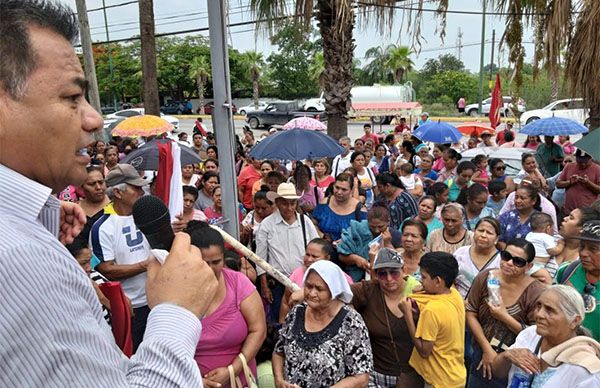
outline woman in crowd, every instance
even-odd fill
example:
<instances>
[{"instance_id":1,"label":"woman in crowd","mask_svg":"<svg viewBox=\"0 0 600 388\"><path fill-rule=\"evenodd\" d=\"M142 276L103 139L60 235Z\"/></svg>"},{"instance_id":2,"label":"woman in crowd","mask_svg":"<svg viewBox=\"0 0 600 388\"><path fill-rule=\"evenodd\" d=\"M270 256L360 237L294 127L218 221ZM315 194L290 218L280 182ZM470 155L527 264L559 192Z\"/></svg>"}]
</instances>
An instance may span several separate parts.
<instances>
[{"instance_id":1,"label":"woman in crowd","mask_svg":"<svg viewBox=\"0 0 600 388\"><path fill-rule=\"evenodd\" d=\"M87 168L87 178L81 187L85 196L79 201L79 204L85 213L88 220L88 225L92 226L94 222L98 220L104 213L104 209L110 202L110 200L106 194L106 186L103 173L100 167L96 166L91 166Z\"/></svg>"},{"instance_id":2,"label":"woman in crowd","mask_svg":"<svg viewBox=\"0 0 600 388\"><path fill-rule=\"evenodd\" d=\"M316 196L314 186L310 183L312 179L312 173L309 166L300 162L297 162L296 167L292 173L290 180L294 184L297 193L300 197L298 200L298 205L304 212L309 213L313 211L318 202L318 198Z\"/></svg>"},{"instance_id":3,"label":"woman in crowd","mask_svg":"<svg viewBox=\"0 0 600 388\"><path fill-rule=\"evenodd\" d=\"M269 172L273 171L275 166L273 162L269 160L265 160L260 163L260 167L261 179L257 180L253 185L252 190L252 194L253 196L260 190L262 186L267 184L266 179L267 176Z\"/></svg>"},{"instance_id":4,"label":"woman in crowd","mask_svg":"<svg viewBox=\"0 0 600 388\"><path fill-rule=\"evenodd\" d=\"M427 241L427 247L430 252L440 251L452 254L460 247L472 244L472 232L465 228L465 220L466 220L464 208L460 204L452 203L445 204L441 211L441 216L443 227L432 232Z\"/></svg>"},{"instance_id":5,"label":"woman in crowd","mask_svg":"<svg viewBox=\"0 0 600 388\"><path fill-rule=\"evenodd\" d=\"M504 182L506 186L507 193L512 193L515 189L515 184L512 178L505 174L506 169L506 165L502 160L497 158L494 158L489 160L488 166L490 171L490 178L492 182L496 180Z\"/></svg>"},{"instance_id":6,"label":"woman in crowd","mask_svg":"<svg viewBox=\"0 0 600 388\"><path fill-rule=\"evenodd\" d=\"M218 160L214 159L207 159L203 164L204 173L205 172L214 172L218 174L219 172L219 165Z\"/></svg>"},{"instance_id":7,"label":"woman in crowd","mask_svg":"<svg viewBox=\"0 0 600 388\"><path fill-rule=\"evenodd\" d=\"M433 163L433 157L428 154L420 155L421 162L418 169L415 170L415 173L418 174L422 181L426 191L434 182L436 182L438 178L438 174L432 169Z\"/></svg>"},{"instance_id":8,"label":"woman in crowd","mask_svg":"<svg viewBox=\"0 0 600 388\"><path fill-rule=\"evenodd\" d=\"M415 168L419 166L419 161L413 144L410 140L406 140L401 143L400 150L400 158L405 160L409 163Z\"/></svg>"},{"instance_id":9,"label":"woman in crowd","mask_svg":"<svg viewBox=\"0 0 600 388\"><path fill-rule=\"evenodd\" d=\"M186 224L193 220L200 221L207 221L207 217L203 211L194 208L194 205L198 197L198 191L194 186L189 186L183 185L183 200L184 204L183 209L182 219Z\"/></svg>"},{"instance_id":10,"label":"woman in crowd","mask_svg":"<svg viewBox=\"0 0 600 388\"><path fill-rule=\"evenodd\" d=\"M428 235L434 231L443 227L443 225L439 218L435 217L436 205L436 201L434 197L429 195L426 195L419 200L418 207L418 213L413 219L423 222L427 227Z\"/></svg>"},{"instance_id":11,"label":"woman in crowd","mask_svg":"<svg viewBox=\"0 0 600 388\"><path fill-rule=\"evenodd\" d=\"M110 170L111 170L118 164L119 160L119 154L118 147L116 146L111 145L111 146L106 147L104 155L105 157L105 167L104 176L106 176Z\"/></svg>"},{"instance_id":12,"label":"woman in crowd","mask_svg":"<svg viewBox=\"0 0 600 388\"><path fill-rule=\"evenodd\" d=\"M390 166L394 163L390 161L391 155L387 155L388 151L385 144L380 144L375 147L375 153L372 159L372 161L378 173L388 172L390 170Z\"/></svg>"},{"instance_id":13,"label":"woman in crowd","mask_svg":"<svg viewBox=\"0 0 600 388\"><path fill-rule=\"evenodd\" d=\"M480 272L473 281L466 303L466 316L467 324L475 340L468 387L507 387L506 380L502 378L495 378L492 373L492 365L498 354L506 350L514 343L517 336L524 328L533 324L537 305L537 299L544 289L544 285L526 273L531 269L535 254L535 249L532 244L521 238L517 238L509 241L500 255L501 260L499 269L487 269ZM490 291L488 285L490 275L499 280L499 291Z\"/></svg>"},{"instance_id":14,"label":"woman in crowd","mask_svg":"<svg viewBox=\"0 0 600 388\"><path fill-rule=\"evenodd\" d=\"M596 219L583 224L580 235L574 238L581 240L579 250L579 260L572 263L563 265L559 270L557 274L557 281L561 284L565 284L574 288L582 295L585 306L585 314L583 322L583 326L590 330L594 338L600 341L600 309L597 305L600 300L600 220Z\"/></svg>"},{"instance_id":15,"label":"woman in crowd","mask_svg":"<svg viewBox=\"0 0 600 388\"><path fill-rule=\"evenodd\" d=\"M93 153L96 154L104 154L104 151L106 147L106 143L105 142L101 140L98 140L94 143L93 148Z\"/></svg>"},{"instance_id":16,"label":"woman in crowd","mask_svg":"<svg viewBox=\"0 0 600 388\"><path fill-rule=\"evenodd\" d=\"M447 185L442 182L435 182L429 187L427 191L427 195L429 195L435 198L436 206L435 215L441 220L441 211L444 205L448 203L449 190Z\"/></svg>"},{"instance_id":17,"label":"woman in crowd","mask_svg":"<svg viewBox=\"0 0 600 388\"><path fill-rule=\"evenodd\" d=\"M532 135L528 136L524 144L523 143L523 148L527 148L536 151L538 147L541 143L541 140L539 136L530 136Z\"/></svg>"},{"instance_id":18,"label":"woman in crowd","mask_svg":"<svg viewBox=\"0 0 600 388\"><path fill-rule=\"evenodd\" d=\"M196 348L195 357L203 377L204 387L228 386L230 379L228 366L232 366L235 376L239 376L244 386L248 385L243 372L243 358L247 361L252 373L256 376L256 365L254 358L266 336L266 320L261 300L254 286L244 274L224 268L224 241L220 233L201 222L191 222L187 230L191 237L192 244L200 249L203 258L212 269L219 283L215 296L202 321L203 325L201 336Z\"/></svg>"},{"instance_id":19,"label":"woman in crowd","mask_svg":"<svg viewBox=\"0 0 600 388\"><path fill-rule=\"evenodd\" d=\"M435 144L435 145L432 152L434 160L432 169L437 173L437 172L441 171L444 167L444 161L443 156L444 152L448 147L442 144Z\"/></svg>"},{"instance_id":20,"label":"woman in crowd","mask_svg":"<svg viewBox=\"0 0 600 388\"><path fill-rule=\"evenodd\" d=\"M287 316L273 354L273 369L277 388L304 387L366 387L373 367L373 359L366 325L358 312L346 305L352 301L352 292L340 268L329 261L323 260L316 262L309 267L304 278L304 302L294 307Z\"/></svg>"},{"instance_id":21,"label":"woman in crowd","mask_svg":"<svg viewBox=\"0 0 600 388\"><path fill-rule=\"evenodd\" d=\"M212 198L215 186L219 185L219 175L214 172L206 172L202 177L197 202L196 200L195 208L199 209L204 211L206 208L211 207L214 203Z\"/></svg>"},{"instance_id":22,"label":"woman in crowd","mask_svg":"<svg viewBox=\"0 0 600 388\"><path fill-rule=\"evenodd\" d=\"M539 170L538 167L535 155L531 153L526 153L521 156L522 166L522 170L515 176L514 181L515 183L520 184L522 180L526 179L527 180L537 187L541 188L544 192L548 190L548 186L546 180Z\"/></svg>"},{"instance_id":23,"label":"woman in crowd","mask_svg":"<svg viewBox=\"0 0 600 388\"><path fill-rule=\"evenodd\" d=\"M464 246L457 249L454 255L459 265L459 273L456 279L456 288L464 299L468 294L474 279L481 271L492 268L499 268L500 264L500 256L496 246L501 231L499 222L494 217L484 217L478 221L474 229L473 236L473 241L471 245Z\"/></svg>"},{"instance_id":24,"label":"woman in crowd","mask_svg":"<svg viewBox=\"0 0 600 388\"><path fill-rule=\"evenodd\" d=\"M600 380L600 344L595 340L584 335L580 326L584 312L584 304L580 296L572 288L562 285L549 286L539 297L535 314L535 325L529 327L520 332L511 348L495 357L492 366L493 376L508 380L510 388L525 383L532 387L558 388L575 387L597 387Z\"/></svg>"},{"instance_id":25,"label":"woman in crowd","mask_svg":"<svg viewBox=\"0 0 600 388\"><path fill-rule=\"evenodd\" d=\"M377 185L375 175L372 170L366 167L366 160L364 154L361 152L354 152L350 159L352 166L355 169L357 178L360 183L361 188L365 189L366 197L366 204L369 209L374 202L375 194L376 196L375 189Z\"/></svg>"},{"instance_id":26,"label":"woman in crowd","mask_svg":"<svg viewBox=\"0 0 600 388\"><path fill-rule=\"evenodd\" d=\"M577 208L571 211L570 214L565 217L560 227L559 233L565 240L565 247L561 253L555 257L558 264L573 262L579 258L579 252L580 240L573 238L580 236L583 224L589 221L600 219L600 213L591 207L585 207L583 208Z\"/></svg>"},{"instance_id":27,"label":"woman in crowd","mask_svg":"<svg viewBox=\"0 0 600 388\"><path fill-rule=\"evenodd\" d=\"M222 226L225 221L223 214L222 199L222 191L221 186L217 185L213 190L213 205L203 210L209 224ZM238 202L238 219L243 221L244 217L244 213L242 212L243 207Z\"/></svg>"},{"instance_id":28,"label":"woman in crowd","mask_svg":"<svg viewBox=\"0 0 600 388\"><path fill-rule=\"evenodd\" d=\"M570 136L568 135L560 135L555 142L556 144L560 145L563 149L565 155L573 155L575 152L575 147L571 141L570 140Z\"/></svg>"},{"instance_id":29,"label":"woman in crowd","mask_svg":"<svg viewBox=\"0 0 600 388\"><path fill-rule=\"evenodd\" d=\"M194 168L193 164L182 165L182 181L183 185L190 186L197 188L200 182L201 178L199 175L194 174Z\"/></svg>"},{"instance_id":30,"label":"woman in crowd","mask_svg":"<svg viewBox=\"0 0 600 388\"><path fill-rule=\"evenodd\" d=\"M407 220L402 227L401 248L397 249L404 261L404 270L405 274L414 276L420 281L420 276L419 265L421 257L427 252L425 248L425 243L427 240L427 228L424 223L418 220Z\"/></svg>"},{"instance_id":31,"label":"woman in crowd","mask_svg":"<svg viewBox=\"0 0 600 388\"><path fill-rule=\"evenodd\" d=\"M385 201L390 213L390 228L397 230L405 219L412 218L418 214L418 206L414 197L407 191L405 189L400 179L395 175L388 173L378 174L377 179L379 190Z\"/></svg>"},{"instance_id":32,"label":"woman in crowd","mask_svg":"<svg viewBox=\"0 0 600 388\"><path fill-rule=\"evenodd\" d=\"M455 178L457 174L457 170L456 170L458 163L461 159L462 155L458 153L455 149L451 148L447 148L443 153L443 157L442 155L444 166L439 172L437 182L443 182Z\"/></svg>"},{"instance_id":33,"label":"woman in crowd","mask_svg":"<svg viewBox=\"0 0 600 388\"><path fill-rule=\"evenodd\" d=\"M206 150L207 156L210 159L218 160L218 150L217 146L213 145L209 146L208 146Z\"/></svg>"},{"instance_id":34,"label":"woman in crowd","mask_svg":"<svg viewBox=\"0 0 600 388\"><path fill-rule=\"evenodd\" d=\"M481 184L476 183L464 190L464 196L461 192L458 202L464 206L466 214L466 228L473 231L480 219L490 216L493 216L493 212L490 208L486 207L489 194L487 189Z\"/></svg>"},{"instance_id":35,"label":"woman in crowd","mask_svg":"<svg viewBox=\"0 0 600 388\"><path fill-rule=\"evenodd\" d=\"M461 191L466 188L470 185L471 178L476 170L475 164L469 161L464 161L459 164L457 168L455 177L449 179L445 181L448 186L449 190L449 201L453 202L457 201L459 195Z\"/></svg>"},{"instance_id":36,"label":"woman in crowd","mask_svg":"<svg viewBox=\"0 0 600 388\"><path fill-rule=\"evenodd\" d=\"M395 247L400 246L400 234L398 230L389 227L390 219L390 213L386 207L377 204L368 211L367 219L360 222L354 220L350 221L350 226L342 231L341 241L337 245L337 250L340 261L345 265L345 272L351 276L354 282L362 280L365 276L365 271L370 270L369 257L369 244L373 239L381 234L389 233L391 237L391 244Z\"/></svg>"},{"instance_id":37,"label":"woman in crowd","mask_svg":"<svg viewBox=\"0 0 600 388\"><path fill-rule=\"evenodd\" d=\"M498 244L500 248L504 248L507 242L515 238L524 238L531 230L530 218L532 214L540 209L539 205L540 203L539 195L536 189L530 185L522 185L515 191L515 209L501 214L498 219L501 225L502 232Z\"/></svg>"},{"instance_id":38,"label":"woman in crowd","mask_svg":"<svg viewBox=\"0 0 600 388\"><path fill-rule=\"evenodd\" d=\"M341 173L335 179L333 186L333 194L315 208L311 216L317 221L317 226L322 233L324 238L331 242L341 239L342 230L346 229L350 224L351 220L361 221L367 218L367 214L366 209L362 203L351 196L354 188L354 180L349 174Z\"/></svg>"},{"instance_id":39,"label":"woman in crowd","mask_svg":"<svg viewBox=\"0 0 600 388\"><path fill-rule=\"evenodd\" d=\"M253 201L254 208L249 212L241 223L240 234L240 241L244 244L250 247L252 251L256 251L255 235L261 222L275 211L276 208L273 202L268 199L266 193L269 191L260 189L254 196Z\"/></svg>"},{"instance_id":40,"label":"woman in crowd","mask_svg":"<svg viewBox=\"0 0 600 388\"><path fill-rule=\"evenodd\" d=\"M321 159L314 161L313 165L314 173L314 178L309 182L312 186L317 188L319 195L319 200L325 197L325 192L330 185L334 182L334 177L330 175L330 171L329 164L326 159Z\"/></svg>"},{"instance_id":41,"label":"woman in crowd","mask_svg":"<svg viewBox=\"0 0 600 388\"><path fill-rule=\"evenodd\" d=\"M412 352L413 346L406 322L398 306L402 298L420 289L420 283L412 276L404 272L404 261L402 256L392 249L383 248L377 252L373 267L373 279L351 285L353 295L352 304L364 320L368 330L373 355L374 369L369 378L369 387L379 388L412 387L422 387L422 382L408 362Z\"/></svg>"}]
</instances>

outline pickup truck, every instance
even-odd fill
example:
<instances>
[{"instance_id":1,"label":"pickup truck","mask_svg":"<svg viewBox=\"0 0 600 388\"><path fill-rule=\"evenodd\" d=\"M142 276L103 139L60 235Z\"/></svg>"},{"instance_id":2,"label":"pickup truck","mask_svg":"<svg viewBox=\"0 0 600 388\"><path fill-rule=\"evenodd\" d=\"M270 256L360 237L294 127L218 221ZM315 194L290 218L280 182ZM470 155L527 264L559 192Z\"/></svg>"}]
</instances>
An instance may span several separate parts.
<instances>
[{"instance_id":1,"label":"pickup truck","mask_svg":"<svg viewBox=\"0 0 600 388\"><path fill-rule=\"evenodd\" d=\"M268 104L264 111L247 112L246 119L250 128L255 129L261 127L269 128L273 126L283 125L295 118L304 116L314 118L322 121L326 121L324 112L308 112L300 110L297 101L276 101Z\"/></svg>"}]
</instances>

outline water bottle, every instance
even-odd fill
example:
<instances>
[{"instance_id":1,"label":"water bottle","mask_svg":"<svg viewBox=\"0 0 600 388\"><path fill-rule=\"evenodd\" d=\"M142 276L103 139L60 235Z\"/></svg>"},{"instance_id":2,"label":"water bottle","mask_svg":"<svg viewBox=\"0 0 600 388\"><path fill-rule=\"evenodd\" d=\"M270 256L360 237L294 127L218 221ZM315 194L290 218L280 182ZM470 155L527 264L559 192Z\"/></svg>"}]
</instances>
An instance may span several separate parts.
<instances>
[{"instance_id":1,"label":"water bottle","mask_svg":"<svg viewBox=\"0 0 600 388\"><path fill-rule=\"evenodd\" d=\"M520 369L518 369L513 375L512 379L510 383L509 388L529 388L530 386L530 376Z\"/></svg>"},{"instance_id":2,"label":"water bottle","mask_svg":"<svg viewBox=\"0 0 600 388\"><path fill-rule=\"evenodd\" d=\"M488 275L487 282L487 286L489 295L489 299L490 303L496 306L500 306L502 303L502 299L500 291L500 280L491 270Z\"/></svg>"}]
</instances>

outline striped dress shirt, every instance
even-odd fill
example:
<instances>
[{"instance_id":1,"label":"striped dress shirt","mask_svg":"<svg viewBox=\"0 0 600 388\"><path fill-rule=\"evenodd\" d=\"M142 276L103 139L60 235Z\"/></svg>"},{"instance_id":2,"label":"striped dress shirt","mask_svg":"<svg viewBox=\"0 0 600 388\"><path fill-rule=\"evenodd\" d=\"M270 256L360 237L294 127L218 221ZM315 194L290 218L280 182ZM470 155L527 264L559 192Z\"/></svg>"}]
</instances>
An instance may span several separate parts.
<instances>
[{"instance_id":1,"label":"striped dress shirt","mask_svg":"<svg viewBox=\"0 0 600 388\"><path fill-rule=\"evenodd\" d=\"M100 304L88 277L58 239L60 209L58 200L50 195L52 190L0 164L0 387L202 387L201 375L193 357L201 330L200 321L190 312L178 306L167 304L158 305L150 313L144 340L137 352L131 359L127 359L117 347L110 329L104 320Z\"/></svg>"}]
</instances>

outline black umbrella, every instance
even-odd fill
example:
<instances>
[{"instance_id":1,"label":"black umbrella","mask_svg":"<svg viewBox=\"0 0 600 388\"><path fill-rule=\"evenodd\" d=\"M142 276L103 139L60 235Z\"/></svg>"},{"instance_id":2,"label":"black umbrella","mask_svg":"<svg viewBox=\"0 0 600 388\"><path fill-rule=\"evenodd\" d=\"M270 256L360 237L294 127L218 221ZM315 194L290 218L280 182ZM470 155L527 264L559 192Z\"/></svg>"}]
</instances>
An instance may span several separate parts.
<instances>
[{"instance_id":1,"label":"black umbrella","mask_svg":"<svg viewBox=\"0 0 600 388\"><path fill-rule=\"evenodd\" d=\"M171 139L155 139L148 142L141 147L129 153L120 163L127 163L132 165L138 170L158 170L159 162L159 150L156 143L161 143L161 144L173 142ZM181 151L181 165L194 164L201 162L199 155L189 147L179 144Z\"/></svg>"}]
</instances>

